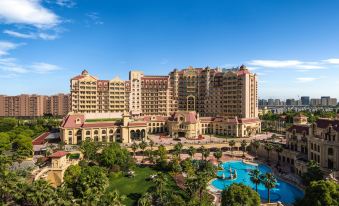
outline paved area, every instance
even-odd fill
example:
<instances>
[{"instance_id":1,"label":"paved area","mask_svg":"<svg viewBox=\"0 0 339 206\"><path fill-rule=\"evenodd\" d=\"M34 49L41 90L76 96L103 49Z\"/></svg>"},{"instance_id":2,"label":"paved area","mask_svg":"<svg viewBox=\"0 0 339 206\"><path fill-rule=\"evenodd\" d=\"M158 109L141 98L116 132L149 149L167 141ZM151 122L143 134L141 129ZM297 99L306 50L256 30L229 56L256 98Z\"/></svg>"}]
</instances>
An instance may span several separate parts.
<instances>
[{"instance_id":1,"label":"paved area","mask_svg":"<svg viewBox=\"0 0 339 206\"><path fill-rule=\"evenodd\" d=\"M258 134L254 136L246 138L222 138L211 135L203 135L203 139L197 140L190 140L183 137L179 138L176 141L172 138L167 136L155 135L149 135L149 139L153 140L156 146L157 145L174 145L180 142L185 145L214 144L226 143L230 141L231 140L233 140L237 142L241 142L243 140L247 140L245 141L250 142L252 140L261 140L269 138L274 134L272 133L265 133L261 134Z\"/></svg>"}]
</instances>

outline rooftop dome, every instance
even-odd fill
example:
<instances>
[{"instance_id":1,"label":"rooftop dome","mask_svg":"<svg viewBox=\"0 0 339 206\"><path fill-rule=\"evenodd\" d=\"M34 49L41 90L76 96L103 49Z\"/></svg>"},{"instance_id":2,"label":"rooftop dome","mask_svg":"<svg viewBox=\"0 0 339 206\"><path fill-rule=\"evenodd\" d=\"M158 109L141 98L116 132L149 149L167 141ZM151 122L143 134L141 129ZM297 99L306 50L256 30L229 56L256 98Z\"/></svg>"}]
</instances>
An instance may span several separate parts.
<instances>
[{"instance_id":1,"label":"rooftop dome","mask_svg":"<svg viewBox=\"0 0 339 206\"><path fill-rule=\"evenodd\" d=\"M83 70L81 74L84 75L88 75L89 74L87 70L85 70L87 69Z\"/></svg>"}]
</instances>

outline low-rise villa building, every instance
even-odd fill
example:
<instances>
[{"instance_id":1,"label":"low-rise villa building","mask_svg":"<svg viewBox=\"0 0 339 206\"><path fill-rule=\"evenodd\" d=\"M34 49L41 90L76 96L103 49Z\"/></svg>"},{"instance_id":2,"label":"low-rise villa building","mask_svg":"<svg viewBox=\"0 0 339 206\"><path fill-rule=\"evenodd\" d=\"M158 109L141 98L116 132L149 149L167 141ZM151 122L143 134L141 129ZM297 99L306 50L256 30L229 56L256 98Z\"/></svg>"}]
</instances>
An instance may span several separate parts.
<instances>
[{"instance_id":1,"label":"low-rise villa building","mask_svg":"<svg viewBox=\"0 0 339 206\"><path fill-rule=\"evenodd\" d=\"M147 140L148 134L161 134L168 135L172 137L184 137L188 139L198 139L200 135L210 134L225 135L236 137L248 137L260 132L261 132L261 124L259 119L255 118L250 119L246 118L208 117L199 117L198 113L194 111L178 111L169 116L145 116L136 118L132 118L130 114L126 112L123 114L121 118L100 118L100 114L96 114L95 118L90 119L88 114L71 113L64 118L60 128L61 130L60 135L62 140L67 144L78 144L85 140L89 140L97 142L113 142L130 143L134 141Z\"/></svg>"}]
</instances>

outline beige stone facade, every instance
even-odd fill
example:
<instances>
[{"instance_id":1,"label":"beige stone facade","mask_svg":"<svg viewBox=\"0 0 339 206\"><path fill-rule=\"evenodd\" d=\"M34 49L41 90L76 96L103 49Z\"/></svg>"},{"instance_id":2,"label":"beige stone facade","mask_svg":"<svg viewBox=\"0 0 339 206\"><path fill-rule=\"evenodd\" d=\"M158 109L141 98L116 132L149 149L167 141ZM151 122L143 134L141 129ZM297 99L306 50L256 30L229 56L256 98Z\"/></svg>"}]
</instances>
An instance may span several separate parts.
<instances>
[{"instance_id":1,"label":"beige stone facade","mask_svg":"<svg viewBox=\"0 0 339 206\"><path fill-rule=\"evenodd\" d=\"M240 67L232 69L226 69L194 68L190 67L179 71L175 69L166 76L145 75L140 71L130 71L128 81L117 81L120 83L106 80L99 80L84 70L81 75L72 78L70 82L71 86L71 100L72 98L71 111L77 113L87 113L120 112L126 111L130 112L132 116L161 115L168 116L174 112L179 111L196 111L202 116L225 116L229 118L258 118L257 91L257 76L249 72L244 65Z\"/></svg>"},{"instance_id":2,"label":"beige stone facade","mask_svg":"<svg viewBox=\"0 0 339 206\"><path fill-rule=\"evenodd\" d=\"M38 95L34 94L33 95L21 94L23 95L11 96L0 95L0 116L9 117L37 117L42 116L45 114L51 114L57 116L62 116L66 115L69 111L69 94L59 94L51 96Z\"/></svg>"},{"instance_id":3,"label":"beige stone facade","mask_svg":"<svg viewBox=\"0 0 339 206\"><path fill-rule=\"evenodd\" d=\"M148 134L160 134L174 138L177 137L184 137L188 139L197 139L202 135L212 134L233 136L236 137L247 137L260 132L261 127L261 123L259 119L237 118L231 119L224 117L199 117L199 114L194 111L178 111L169 116L164 116L154 115L139 117L133 117L127 112L123 113L122 118L101 118L97 115L93 120L93 115L89 114L70 114L65 117L60 127L62 140L67 144L80 144L81 141L88 140L96 142L103 142L108 143L113 142L130 143L134 141L139 141L143 140L147 141Z\"/></svg>"},{"instance_id":4,"label":"beige stone facade","mask_svg":"<svg viewBox=\"0 0 339 206\"><path fill-rule=\"evenodd\" d=\"M317 162L323 170L330 172L331 171L339 171L339 118L333 119L318 119L314 124L308 124L306 116L299 115L294 118L294 125L289 128L286 132L286 143L285 148L281 155L280 159L285 165L288 164L294 169L297 174L301 174L307 171L307 161L313 160Z\"/></svg>"}]
</instances>

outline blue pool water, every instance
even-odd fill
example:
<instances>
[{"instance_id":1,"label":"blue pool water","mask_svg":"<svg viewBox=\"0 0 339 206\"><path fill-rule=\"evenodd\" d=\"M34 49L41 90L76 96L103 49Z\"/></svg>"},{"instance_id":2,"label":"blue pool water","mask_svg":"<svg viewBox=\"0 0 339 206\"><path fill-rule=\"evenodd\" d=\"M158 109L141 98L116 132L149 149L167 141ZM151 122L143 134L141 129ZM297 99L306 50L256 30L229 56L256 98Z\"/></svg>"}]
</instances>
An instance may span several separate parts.
<instances>
[{"instance_id":1,"label":"blue pool water","mask_svg":"<svg viewBox=\"0 0 339 206\"><path fill-rule=\"evenodd\" d=\"M230 177L230 172L229 168L232 167L232 174L236 169L237 178L232 180L227 180L215 179L211 184L216 188L222 190L227 187L233 183L242 183L254 189L255 191L255 185L250 180L249 171L258 167L257 166L244 163L241 161L229 161L231 162L226 162L221 165L225 170L218 171L217 175L220 176L224 175L226 177ZM279 201L286 204L290 205L298 198L302 198L304 195L303 191L296 187L282 180L277 178L277 186L270 191L270 196L271 202ZM258 192L261 198L262 199L267 200L267 190L263 184L258 184ZM271 170L267 165L259 164L258 168L261 173L271 172Z\"/></svg>"}]
</instances>

